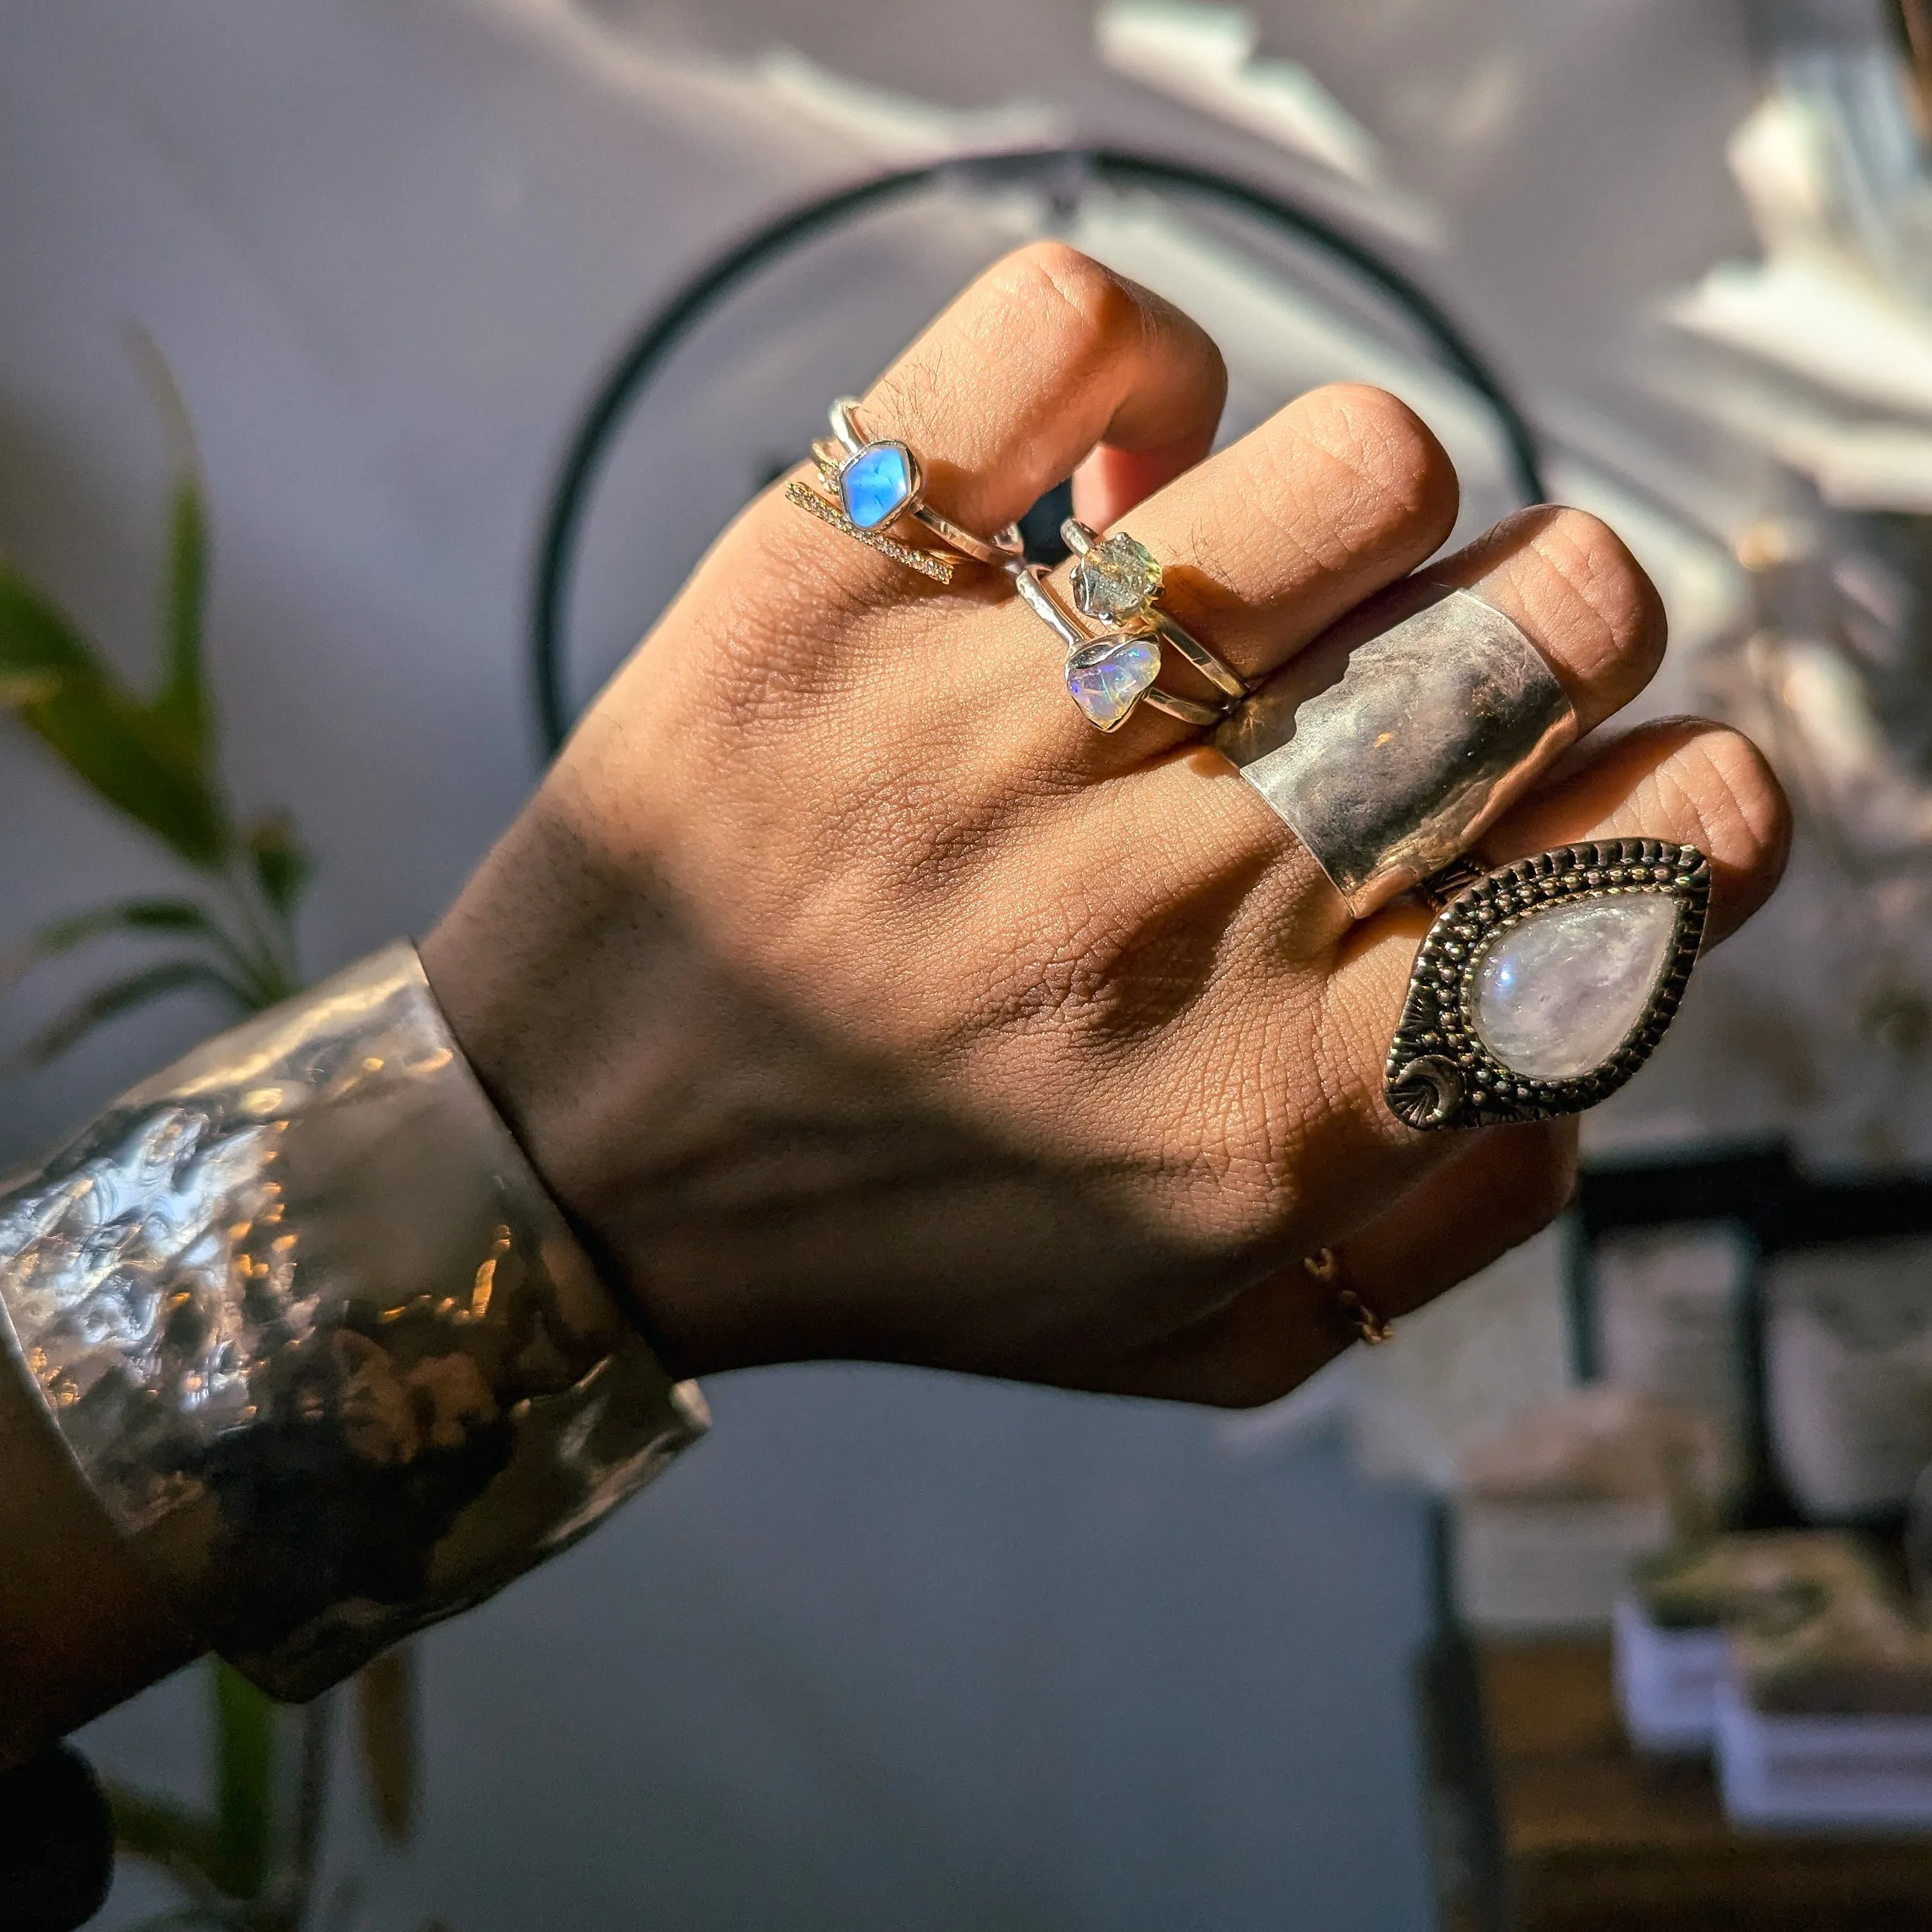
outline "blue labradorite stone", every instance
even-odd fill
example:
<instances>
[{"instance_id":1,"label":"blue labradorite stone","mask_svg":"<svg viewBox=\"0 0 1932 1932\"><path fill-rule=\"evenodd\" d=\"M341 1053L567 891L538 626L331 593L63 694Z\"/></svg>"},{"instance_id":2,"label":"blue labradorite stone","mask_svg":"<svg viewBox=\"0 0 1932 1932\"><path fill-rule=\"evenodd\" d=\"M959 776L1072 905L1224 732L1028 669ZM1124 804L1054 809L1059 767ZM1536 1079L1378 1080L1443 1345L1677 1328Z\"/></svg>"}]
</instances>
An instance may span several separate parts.
<instances>
[{"instance_id":1,"label":"blue labradorite stone","mask_svg":"<svg viewBox=\"0 0 1932 1932\"><path fill-rule=\"evenodd\" d=\"M874 530L889 524L905 508L913 494L913 469L909 452L900 444L888 442L870 445L848 463L839 476L839 487L846 514L860 529Z\"/></svg>"},{"instance_id":2,"label":"blue labradorite stone","mask_svg":"<svg viewBox=\"0 0 1932 1932\"><path fill-rule=\"evenodd\" d=\"M1111 730L1124 722L1157 676L1160 666L1160 646L1151 640L1124 634L1113 634L1072 651L1066 661L1064 675L1070 696L1089 721L1102 730Z\"/></svg>"}]
</instances>

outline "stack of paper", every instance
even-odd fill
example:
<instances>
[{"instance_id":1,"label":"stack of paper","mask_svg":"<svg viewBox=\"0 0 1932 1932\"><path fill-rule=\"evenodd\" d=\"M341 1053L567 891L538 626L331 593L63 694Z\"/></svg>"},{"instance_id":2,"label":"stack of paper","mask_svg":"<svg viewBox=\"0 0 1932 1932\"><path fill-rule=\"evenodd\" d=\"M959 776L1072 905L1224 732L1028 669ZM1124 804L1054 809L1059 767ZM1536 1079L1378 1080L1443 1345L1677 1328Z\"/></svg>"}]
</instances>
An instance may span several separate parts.
<instances>
[{"instance_id":1,"label":"stack of paper","mask_svg":"<svg viewBox=\"0 0 1932 1932\"><path fill-rule=\"evenodd\" d=\"M1763 1712L1750 1703L1740 1686L1726 1678L1718 1688L1714 1709L1715 1757L1719 1784L1726 1813L1738 1823L1863 1829L1932 1827L1932 1715L1796 1714Z\"/></svg>"}]
</instances>

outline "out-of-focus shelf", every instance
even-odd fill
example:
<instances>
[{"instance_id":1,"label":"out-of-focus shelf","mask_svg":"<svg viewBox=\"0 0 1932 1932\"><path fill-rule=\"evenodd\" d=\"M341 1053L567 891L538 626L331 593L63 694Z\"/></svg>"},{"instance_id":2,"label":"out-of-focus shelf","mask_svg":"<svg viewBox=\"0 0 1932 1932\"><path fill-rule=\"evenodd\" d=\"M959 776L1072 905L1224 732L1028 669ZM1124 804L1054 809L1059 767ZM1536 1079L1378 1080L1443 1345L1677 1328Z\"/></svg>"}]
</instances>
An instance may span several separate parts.
<instances>
[{"instance_id":1,"label":"out-of-focus shelf","mask_svg":"<svg viewBox=\"0 0 1932 1932\"><path fill-rule=\"evenodd\" d=\"M1442 1639L1424 1660L1418 1682L1431 1784L1430 1812L1442 1932L1898 1932L1932 1925L1932 1838L1745 1833L1725 1820L1709 1767L1700 1761L1646 1760L1630 1750L1616 1712L1608 1640L1476 1641L1456 1634Z\"/></svg>"}]
</instances>

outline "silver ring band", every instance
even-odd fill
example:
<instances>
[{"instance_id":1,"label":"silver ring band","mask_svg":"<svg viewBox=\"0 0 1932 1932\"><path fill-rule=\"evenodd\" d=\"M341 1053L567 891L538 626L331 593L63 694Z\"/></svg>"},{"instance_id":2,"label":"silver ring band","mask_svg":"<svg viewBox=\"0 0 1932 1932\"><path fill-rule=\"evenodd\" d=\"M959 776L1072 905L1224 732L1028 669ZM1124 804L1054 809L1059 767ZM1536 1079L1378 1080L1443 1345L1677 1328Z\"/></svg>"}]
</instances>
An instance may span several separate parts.
<instances>
[{"instance_id":1,"label":"silver ring band","mask_svg":"<svg viewBox=\"0 0 1932 1932\"><path fill-rule=\"evenodd\" d=\"M1060 603L1046 580L1047 570L1040 564L1021 564L1009 567L1015 588L1022 601L1051 628L1067 648L1069 660L1105 641L1086 634L1072 614ZM1196 728L1209 728L1220 724L1228 715L1226 707L1192 700L1163 691L1151 684L1140 692L1138 700ZM1089 720L1103 730L1117 728L1129 713L1124 710L1112 724L1100 724L1089 714Z\"/></svg>"},{"instance_id":2,"label":"silver ring band","mask_svg":"<svg viewBox=\"0 0 1932 1932\"><path fill-rule=\"evenodd\" d=\"M1238 700L1247 697L1250 688L1246 680L1160 608L1154 599L1157 592L1145 598L1136 616L1124 620L1129 628L1144 627L1160 636L1211 683L1231 698ZM1090 526L1070 517L1062 522L1061 536L1075 556L1083 557L1100 546L1101 541Z\"/></svg>"},{"instance_id":3,"label":"silver ring band","mask_svg":"<svg viewBox=\"0 0 1932 1932\"><path fill-rule=\"evenodd\" d=\"M976 562L1002 566L1022 556L1024 542L1016 524L1010 524L988 539L982 538L938 512L922 500L914 503L908 514L944 544ZM838 442L848 457L860 455L868 446L869 441L857 422L854 398L839 398L831 405L830 423Z\"/></svg>"},{"instance_id":4,"label":"silver ring band","mask_svg":"<svg viewBox=\"0 0 1932 1932\"><path fill-rule=\"evenodd\" d=\"M1300 838L1358 919L1458 857L1576 736L1578 721L1566 693L1540 650L1513 621L1473 593L1418 583L1408 592L1408 613L1390 624L1386 599L1338 626L1258 688L1217 730L1213 742Z\"/></svg>"}]
</instances>

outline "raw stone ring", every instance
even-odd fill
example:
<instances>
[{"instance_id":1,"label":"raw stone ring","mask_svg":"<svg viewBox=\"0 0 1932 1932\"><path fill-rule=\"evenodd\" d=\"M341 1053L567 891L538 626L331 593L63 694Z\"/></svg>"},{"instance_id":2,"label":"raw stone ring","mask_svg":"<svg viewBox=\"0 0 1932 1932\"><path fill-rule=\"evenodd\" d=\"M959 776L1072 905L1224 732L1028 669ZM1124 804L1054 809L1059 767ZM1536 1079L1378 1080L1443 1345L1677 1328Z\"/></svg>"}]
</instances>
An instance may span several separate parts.
<instances>
[{"instance_id":1,"label":"raw stone ring","mask_svg":"<svg viewBox=\"0 0 1932 1932\"><path fill-rule=\"evenodd\" d=\"M1162 567L1150 550L1124 532L1102 540L1084 524L1070 518L1062 524L1062 534L1076 558L1070 584L1081 616L1108 628L1090 636L1054 595L1042 566L1010 566L1016 592L1066 647L1064 679L1069 696L1089 724L1103 734L1118 730L1142 702L1198 729L1217 726L1250 692L1240 676L1157 608ZM1168 692L1158 684L1163 646L1171 646L1220 694L1208 703Z\"/></svg>"},{"instance_id":2,"label":"raw stone ring","mask_svg":"<svg viewBox=\"0 0 1932 1932\"><path fill-rule=\"evenodd\" d=\"M938 513L926 503L923 467L911 447L897 439L869 440L859 425L854 399L841 397L831 406L830 417L835 437L815 442L812 450L823 489L795 480L785 490L788 500L846 534L943 585L949 584L960 559L1004 566L1022 556L1024 541L1016 524L1010 524L985 540ZM892 526L909 519L934 536L944 548L935 550L902 542L889 534Z\"/></svg>"},{"instance_id":3,"label":"raw stone ring","mask_svg":"<svg viewBox=\"0 0 1932 1932\"><path fill-rule=\"evenodd\" d=\"M1440 910L1420 950L1385 1069L1384 1094L1390 1110L1412 1128L1427 1130L1528 1121L1586 1109L1614 1093L1644 1064L1667 1029L1697 956L1707 915L1711 876L1708 859L1694 847L1628 839L1564 846L1487 873L1460 865L1424 886Z\"/></svg>"}]
</instances>

